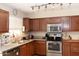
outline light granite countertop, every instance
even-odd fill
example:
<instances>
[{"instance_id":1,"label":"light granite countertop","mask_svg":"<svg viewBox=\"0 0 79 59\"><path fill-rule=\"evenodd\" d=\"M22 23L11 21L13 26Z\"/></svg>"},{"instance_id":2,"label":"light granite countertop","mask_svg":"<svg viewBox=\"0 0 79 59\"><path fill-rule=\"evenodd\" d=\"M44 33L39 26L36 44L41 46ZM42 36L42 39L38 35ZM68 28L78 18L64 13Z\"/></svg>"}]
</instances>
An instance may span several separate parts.
<instances>
[{"instance_id":1,"label":"light granite countertop","mask_svg":"<svg viewBox=\"0 0 79 59\"><path fill-rule=\"evenodd\" d=\"M15 43L9 43L2 46L0 46L0 53L1 53L8 50L18 47L22 45L33 41L34 40L23 40L23 42L17 43L19 42Z\"/></svg>"},{"instance_id":2,"label":"light granite countertop","mask_svg":"<svg viewBox=\"0 0 79 59\"><path fill-rule=\"evenodd\" d=\"M35 40L44 40L45 42L45 39L31 39L27 40L23 40L23 42L17 43L19 42L15 43L9 43L2 46L0 46L0 55L5 51L15 48L27 43L31 42Z\"/></svg>"}]
</instances>

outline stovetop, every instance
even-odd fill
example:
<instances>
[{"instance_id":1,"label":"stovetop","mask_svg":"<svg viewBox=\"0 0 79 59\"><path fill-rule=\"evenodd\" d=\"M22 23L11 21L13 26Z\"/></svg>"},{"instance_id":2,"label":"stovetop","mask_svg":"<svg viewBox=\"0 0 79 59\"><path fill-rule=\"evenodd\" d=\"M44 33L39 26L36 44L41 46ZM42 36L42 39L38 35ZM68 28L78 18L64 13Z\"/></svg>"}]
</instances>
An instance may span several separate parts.
<instances>
[{"instance_id":1,"label":"stovetop","mask_svg":"<svg viewBox=\"0 0 79 59\"><path fill-rule=\"evenodd\" d=\"M62 37L54 37L56 38L52 37L49 37L45 39L48 41L62 41Z\"/></svg>"}]
</instances>

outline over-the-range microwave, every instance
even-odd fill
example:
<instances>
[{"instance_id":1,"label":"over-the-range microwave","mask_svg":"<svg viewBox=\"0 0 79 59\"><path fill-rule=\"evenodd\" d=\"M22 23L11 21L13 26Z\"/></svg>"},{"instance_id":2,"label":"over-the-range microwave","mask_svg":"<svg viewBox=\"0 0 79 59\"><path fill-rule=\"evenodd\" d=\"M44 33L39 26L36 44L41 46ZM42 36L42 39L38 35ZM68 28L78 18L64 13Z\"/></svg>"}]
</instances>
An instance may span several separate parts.
<instances>
[{"instance_id":1,"label":"over-the-range microwave","mask_svg":"<svg viewBox=\"0 0 79 59\"><path fill-rule=\"evenodd\" d=\"M47 32L62 32L62 24L47 24Z\"/></svg>"}]
</instances>

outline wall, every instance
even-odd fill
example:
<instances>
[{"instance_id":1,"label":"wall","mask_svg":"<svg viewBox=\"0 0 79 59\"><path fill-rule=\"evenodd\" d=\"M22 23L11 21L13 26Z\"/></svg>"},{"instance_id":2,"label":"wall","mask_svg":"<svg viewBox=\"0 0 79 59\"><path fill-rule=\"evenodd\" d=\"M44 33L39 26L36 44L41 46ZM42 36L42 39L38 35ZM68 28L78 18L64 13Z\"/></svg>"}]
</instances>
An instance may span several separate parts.
<instances>
[{"instance_id":1,"label":"wall","mask_svg":"<svg viewBox=\"0 0 79 59\"><path fill-rule=\"evenodd\" d=\"M45 37L46 32L30 32L30 35L31 33L34 37L35 38L37 39Z\"/></svg>"},{"instance_id":2,"label":"wall","mask_svg":"<svg viewBox=\"0 0 79 59\"><path fill-rule=\"evenodd\" d=\"M68 36L70 35L72 38L72 40L79 40L79 32L64 32L63 35L64 36L63 39L67 39L66 40L70 38Z\"/></svg>"}]
</instances>

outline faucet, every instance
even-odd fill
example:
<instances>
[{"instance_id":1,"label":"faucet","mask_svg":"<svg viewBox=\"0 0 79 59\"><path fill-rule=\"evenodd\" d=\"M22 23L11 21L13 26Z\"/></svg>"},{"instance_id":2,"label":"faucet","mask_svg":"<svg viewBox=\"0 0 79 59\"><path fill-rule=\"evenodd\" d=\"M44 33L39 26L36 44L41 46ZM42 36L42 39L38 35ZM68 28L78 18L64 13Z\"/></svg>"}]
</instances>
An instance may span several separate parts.
<instances>
[{"instance_id":1,"label":"faucet","mask_svg":"<svg viewBox=\"0 0 79 59\"><path fill-rule=\"evenodd\" d=\"M69 34L69 38L71 41L72 38Z\"/></svg>"}]
</instances>

